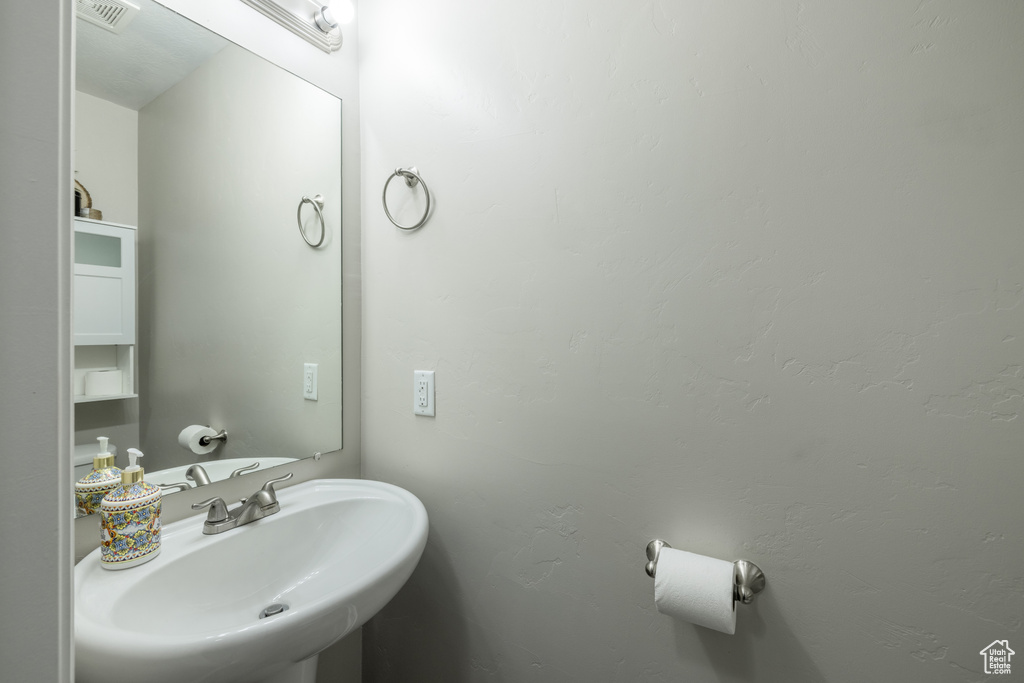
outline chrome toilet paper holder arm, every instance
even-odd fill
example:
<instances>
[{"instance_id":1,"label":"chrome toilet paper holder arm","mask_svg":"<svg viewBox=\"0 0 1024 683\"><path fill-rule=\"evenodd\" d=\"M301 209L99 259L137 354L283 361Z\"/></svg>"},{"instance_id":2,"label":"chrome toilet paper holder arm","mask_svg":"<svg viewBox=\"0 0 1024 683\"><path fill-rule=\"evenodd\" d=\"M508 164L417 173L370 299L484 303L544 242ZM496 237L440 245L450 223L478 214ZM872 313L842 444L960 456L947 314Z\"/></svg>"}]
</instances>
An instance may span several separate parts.
<instances>
[{"instance_id":1,"label":"chrome toilet paper holder arm","mask_svg":"<svg viewBox=\"0 0 1024 683\"><path fill-rule=\"evenodd\" d=\"M215 441L219 441L225 444L228 438L228 433L222 428L216 435L208 436L202 436L199 441L200 445L204 447L210 445L211 442Z\"/></svg>"},{"instance_id":2,"label":"chrome toilet paper holder arm","mask_svg":"<svg viewBox=\"0 0 1024 683\"><path fill-rule=\"evenodd\" d=\"M734 600L746 604L752 603L755 596L765 588L766 582L765 575L758 566L748 560L738 560L734 563ZM649 577L655 577L659 557L662 549L673 547L661 539L656 539L649 542L646 549L646 554L648 561L645 568Z\"/></svg>"}]
</instances>

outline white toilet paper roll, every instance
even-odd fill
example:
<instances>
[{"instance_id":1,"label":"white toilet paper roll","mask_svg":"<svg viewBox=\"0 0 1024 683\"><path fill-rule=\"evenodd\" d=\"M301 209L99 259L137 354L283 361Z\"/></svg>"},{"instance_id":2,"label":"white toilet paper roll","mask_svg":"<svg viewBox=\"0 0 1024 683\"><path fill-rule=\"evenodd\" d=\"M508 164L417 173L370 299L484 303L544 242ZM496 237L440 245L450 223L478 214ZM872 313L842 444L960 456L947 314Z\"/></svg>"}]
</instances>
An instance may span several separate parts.
<instances>
[{"instance_id":1,"label":"white toilet paper roll","mask_svg":"<svg viewBox=\"0 0 1024 683\"><path fill-rule=\"evenodd\" d=\"M216 436L217 432L210 427L199 425L190 425L181 431L178 437L179 444L184 448L190 449L194 453L200 455L208 454L214 451L220 442L218 441L211 441L208 445L204 446L200 444L200 439L205 436Z\"/></svg>"},{"instance_id":2,"label":"white toilet paper roll","mask_svg":"<svg viewBox=\"0 0 1024 683\"><path fill-rule=\"evenodd\" d=\"M84 379L84 392L86 396L104 396L117 395L122 393L122 370L103 370L101 371L91 371L86 373Z\"/></svg>"},{"instance_id":3,"label":"white toilet paper roll","mask_svg":"<svg viewBox=\"0 0 1024 683\"><path fill-rule=\"evenodd\" d=\"M655 604L661 613L702 626L729 634L735 634L736 616L734 605L734 563L666 547L660 551L655 576Z\"/></svg>"}]
</instances>

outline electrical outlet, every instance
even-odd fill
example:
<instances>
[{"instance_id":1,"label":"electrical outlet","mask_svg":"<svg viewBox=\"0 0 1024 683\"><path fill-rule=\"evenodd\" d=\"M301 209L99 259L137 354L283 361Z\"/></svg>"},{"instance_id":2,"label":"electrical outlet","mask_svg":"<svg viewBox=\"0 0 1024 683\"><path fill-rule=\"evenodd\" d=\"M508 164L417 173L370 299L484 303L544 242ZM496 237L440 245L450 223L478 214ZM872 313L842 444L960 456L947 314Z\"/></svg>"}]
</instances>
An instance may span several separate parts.
<instances>
[{"instance_id":1,"label":"electrical outlet","mask_svg":"<svg viewBox=\"0 0 1024 683\"><path fill-rule=\"evenodd\" d=\"M434 371L414 371L414 413L418 415L431 416L435 416L434 398L435 394L434 387Z\"/></svg>"},{"instance_id":2,"label":"electrical outlet","mask_svg":"<svg viewBox=\"0 0 1024 683\"><path fill-rule=\"evenodd\" d=\"M318 401L318 364L312 363L305 363L304 366L303 398L307 400Z\"/></svg>"}]
</instances>

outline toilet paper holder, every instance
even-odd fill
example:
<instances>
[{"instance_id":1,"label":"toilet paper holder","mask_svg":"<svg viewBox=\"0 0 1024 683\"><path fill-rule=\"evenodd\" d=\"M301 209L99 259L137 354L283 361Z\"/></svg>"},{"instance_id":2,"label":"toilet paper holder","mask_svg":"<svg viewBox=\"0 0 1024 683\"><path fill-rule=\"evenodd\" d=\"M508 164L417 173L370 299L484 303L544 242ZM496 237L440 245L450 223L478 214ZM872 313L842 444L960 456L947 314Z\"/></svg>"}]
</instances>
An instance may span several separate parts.
<instances>
[{"instance_id":1,"label":"toilet paper holder","mask_svg":"<svg viewBox=\"0 0 1024 683\"><path fill-rule=\"evenodd\" d=\"M208 436L202 436L199 441L201 446L209 446L212 441L220 441L225 444L229 434L222 428L216 435Z\"/></svg>"},{"instance_id":2,"label":"toilet paper holder","mask_svg":"<svg viewBox=\"0 0 1024 683\"><path fill-rule=\"evenodd\" d=\"M734 563L734 600L747 604L752 603L755 595L761 592L766 584L766 577L759 567L753 563L746 560L738 560ZM669 548L673 547L661 539L656 539L649 542L646 549L648 561L645 568L648 575L654 579L656 572L658 559L662 548Z\"/></svg>"}]
</instances>

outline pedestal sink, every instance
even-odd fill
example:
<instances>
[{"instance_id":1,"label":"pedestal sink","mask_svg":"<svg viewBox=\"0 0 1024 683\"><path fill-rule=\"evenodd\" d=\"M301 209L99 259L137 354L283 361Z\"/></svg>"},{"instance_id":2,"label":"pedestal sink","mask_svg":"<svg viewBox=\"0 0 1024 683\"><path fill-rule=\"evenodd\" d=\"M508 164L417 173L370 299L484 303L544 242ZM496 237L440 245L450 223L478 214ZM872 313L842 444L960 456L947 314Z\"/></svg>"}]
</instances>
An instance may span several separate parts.
<instances>
[{"instance_id":1,"label":"pedestal sink","mask_svg":"<svg viewBox=\"0 0 1024 683\"><path fill-rule=\"evenodd\" d=\"M76 682L87 683L313 683L318 653L366 622L396 594L419 562L427 537L427 515L419 499L403 489L382 482L337 479L308 481L279 491L280 513L218 535L202 535L203 514L163 527L161 554L151 562L117 572L100 568L98 549L82 560L75 570L75 612Z\"/></svg>"}]
</instances>

